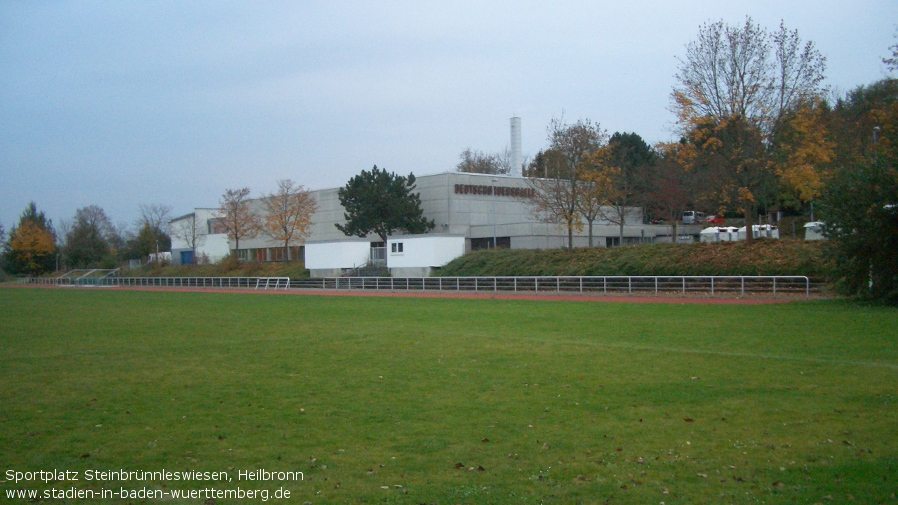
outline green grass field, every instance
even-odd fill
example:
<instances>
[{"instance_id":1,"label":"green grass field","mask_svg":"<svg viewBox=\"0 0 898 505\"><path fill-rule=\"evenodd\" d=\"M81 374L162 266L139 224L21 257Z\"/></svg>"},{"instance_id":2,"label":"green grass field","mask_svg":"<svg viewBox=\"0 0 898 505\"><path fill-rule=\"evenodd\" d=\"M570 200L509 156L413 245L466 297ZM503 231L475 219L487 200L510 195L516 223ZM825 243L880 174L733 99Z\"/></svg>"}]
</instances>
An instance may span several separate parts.
<instances>
[{"instance_id":1,"label":"green grass field","mask_svg":"<svg viewBox=\"0 0 898 505\"><path fill-rule=\"evenodd\" d=\"M560 503L894 503L898 479L898 310L830 301L761 306L723 306L139 292L113 290L0 288L0 481L0 502L30 503L29 499L10 498L8 491L143 489L163 491L197 489L266 490L274 503ZM226 471L233 482L85 481L87 470L172 471ZM80 481L14 483L8 471L77 470ZM237 481L239 470L304 471L303 482ZM181 500L107 500L122 503L203 503L206 498ZM263 500L218 498L213 503L259 503ZM99 500L49 499L41 503L94 503ZM275 490L288 489L290 499L274 499Z\"/></svg>"}]
</instances>

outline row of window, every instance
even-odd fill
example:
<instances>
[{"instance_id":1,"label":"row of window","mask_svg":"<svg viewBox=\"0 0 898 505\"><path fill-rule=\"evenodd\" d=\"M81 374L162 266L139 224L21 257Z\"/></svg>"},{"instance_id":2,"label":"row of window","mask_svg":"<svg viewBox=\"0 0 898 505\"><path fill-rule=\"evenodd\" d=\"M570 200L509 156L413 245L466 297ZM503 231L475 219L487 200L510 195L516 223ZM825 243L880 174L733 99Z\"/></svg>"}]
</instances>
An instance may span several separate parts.
<instances>
[{"instance_id":1,"label":"row of window","mask_svg":"<svg viewBox=\"0 0 898 505\"><path fill-rule=\"evenodd\" d=\"M305 250L304 246L291 246L289 252L289 257L286 248L264 248L242 249L238 251L238 257L241 261L250 262L273 262L296 261L305 261Z\"/></svg>"},{"instance_id":2,"label":"row of window","mask_svg":"<svg viewBox=\"0 0 898 505\"><path fill-rule=\"evenodd\" d=\"M471 249L475 250L492 249L496 248L505 249L511 249L511 244L510 237L494 237L489 237L485 238L471 238Z\"/></svg>"}]
</instances>

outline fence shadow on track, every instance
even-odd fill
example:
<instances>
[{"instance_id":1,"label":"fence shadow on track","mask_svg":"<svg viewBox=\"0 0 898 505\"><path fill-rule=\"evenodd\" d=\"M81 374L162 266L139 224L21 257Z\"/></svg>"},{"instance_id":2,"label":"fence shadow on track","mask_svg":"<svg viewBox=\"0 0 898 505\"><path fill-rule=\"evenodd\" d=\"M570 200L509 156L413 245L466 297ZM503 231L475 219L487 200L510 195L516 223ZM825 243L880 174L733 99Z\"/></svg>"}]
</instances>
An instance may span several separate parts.
<instances>
[{"instance_id":1,"label":"fence shadow on track","mask_svg":"<svg viewBox=\"0 0 898 505\"><path fill-rule=\"evenodd\" d=\"M803 276L534 276L512 277L421 277L404 278L382 277L364 277L292 279L285 277L120 277L111 276L102 278L74 279L64 277L50 278L22 278L19 283L65 286L110 286L141 287L274 289L421 291L448 292L558 293L664 295L683 296L758 296L762 295L804 297L823 294L823 282Z\"/></svg>"}]
</instances>

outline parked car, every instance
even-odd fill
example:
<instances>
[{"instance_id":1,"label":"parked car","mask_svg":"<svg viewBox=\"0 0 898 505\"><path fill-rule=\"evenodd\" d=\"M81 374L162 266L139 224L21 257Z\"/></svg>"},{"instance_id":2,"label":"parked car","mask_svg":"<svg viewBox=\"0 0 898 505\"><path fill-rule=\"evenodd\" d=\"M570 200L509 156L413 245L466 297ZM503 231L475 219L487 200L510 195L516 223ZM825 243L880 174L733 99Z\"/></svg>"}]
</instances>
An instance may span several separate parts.
<instances>
[{"instance_id":1,"label":"parked car","mask_svg":"<svg viewBox=\"0 0 898 505\"><path fill-rule=\"evenodd\" d=\"M710 224L725 224L725 220L722 216L712 215L708 217L708 221L706 221Z\"/></svg>"}]
</instances>

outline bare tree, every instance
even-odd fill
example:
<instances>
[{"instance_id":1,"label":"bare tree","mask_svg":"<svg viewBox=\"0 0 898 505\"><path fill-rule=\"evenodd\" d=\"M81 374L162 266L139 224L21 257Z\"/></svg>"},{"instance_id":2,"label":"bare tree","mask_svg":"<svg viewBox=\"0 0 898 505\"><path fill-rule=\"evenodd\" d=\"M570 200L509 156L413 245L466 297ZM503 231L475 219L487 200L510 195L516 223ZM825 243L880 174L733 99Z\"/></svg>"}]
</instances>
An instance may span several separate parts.
<instances>
[{"instance_id":1,"label":"bare tree","mask_svg":"<svg viewBox=\"0 0 898 505\"><path fill-rule=\"evenodd\" d=\"M168 205L156 204L140 204L139 209L141 216L136 224L138 229L146 225L153 229L163 230L163 225L169 222L172 208Z\"/></svg>"},{"instance_id":2,"label":"bare tree","mask_svg":"<svg viewBox=\"0 0 898 505\"><path fill-rule=\"evenodd\" d=\"M221 222L230 240L235 240L235 251L239 251L239 240L255 238L260 230L259 217L249 208L249 199L250 189L245 187L238 189L228 189L222 196L220 202Z\"/></svg>"},{"instance_id":3,"label":"bare tree","mask_svg":"<svg viewBox=\"0 0 898 505\"><path fill-rule=\"evenodd\" d=\"M607 142L607 134L597 124L588 119L580 120L573 124L565 124L562 117L552 120L548 128L549 149L537 155L536 163L542 163L542 167L531 166L530 173L539 176L538 171L542 168L548 177L543 179L532 178L527 182L533 190L532 196L528 198L533 215L539 220L556 224L566 228L568 236L568 249L573 249L573 234L575 230L580 231L583 227L580 200L583 183L580 179L581 168L590 162L590 157Z\"/></svg>"},{"instance_id":4,"label":"bare tree","mask_svg":"<svg viewBox=\"0 0 898 505\"><path fill-rule=\"evenodd\" d=\"M557 225L567 230L568 236L568 248L573 249L573 232L582 230L583 226L579 204L579 186L568 180L558 179L542 179L532 178L527 181L529 186L533 190L526 200L533 216L541 222Z\"/></svg>"},{"instance_id":5,"label":"bare tree","mask_svg":"<svg viewBox=\"0 0 898 505\"><path fill-rule=\"evenodd\" d=\"M310 191L288 179L278 181L278 190L274 193L268 195L262 201L266 214L262 224L261 231L276 241L283 242L285 250L285 261L291 261L290 245L296 241L302 241L310 235L311 218L317 209L317 204Z\"/></svg>"},{"instance_id":6,"label":"bare tree","mask_svg":"<svg viewBox=\"0 0 898 505\"><path fill-rule=\"evenodd\" d=\"M193 262L197 263L197 248L204 244L208 234L208 230L204 223L198 221L194 212L187 217L179 220L174 224L171 225L170 229L172 236L181 240L193 251Z\"/></svg>"},{"instance_id":7,"label":"bare tree","mask_svg":"<svg viewBox=\"0 0 898 505\"><path fill-rule=\"evenodd\" d=\"M678 115L678 124L683 132L690 130L704 117L717 121L741 116L768 135L772 133L785 112L822 92L821 85L827 60L816 50L813 42L802 43L796 31L789 31L781 24L779 30L773 35L747 17L744 25L733 27L720 22L702 24L697 40L687 45L685 58L681 59L676 77L680 84L672 92L672 111Z\"/></svg>"},{"instance_id":8,"label":"bare tree","mask_svg":"<svg viewBox=\"0 0 898 505\"><path fill-rule=\"evenodd\" d=\"M777 106L774 112L774 127L779 127L780 122L786 114L821 98L824 92L820 85L824 78L826 59L817 50L813 42L809 41L803 44L796 30L788 31L781 21L779 30L772 35L775 70L773 96Z\"/></svg>"},{"instance_id":9,"label":"bare tree","mask_svg":"<svg viewBox=\"0 0 898 505\"><path fill-rule=\"evenodd\" d=\"M694 181L696 172L685 169L683 164L677 160L680 144L662 144L657 147L661 154L655 166L656 180L650 198L653 212L670 222L672 227L672 243L678 243L678 224L691 199L690 195L696 193Z\"/></svg>"},{"instance_id":10,"label":"bare tree","mask_svg":"<svg viewBox=\"0 0 898 505\"><path fill-rule=\"evenodd\" d=\"M891 52L890 56L882 59L887 68L890 72L898 70L898 42L889 47L889 51ZM893 36L898 40L898 32Z\"/></svg>"},{"instance_id":11,"label":"bare tree","mask_svg":"<svg viewBox=\"0 0 898 505\"><path fill-rule=\"evenodd\" d=\"M459 156L460 160L455 169L459 172L500 175L510 173L511 169L510 162L510 153L507 157L503 153L497 154L488 154L484 152L467 148Z\"/></svg>"}]
</instances>

